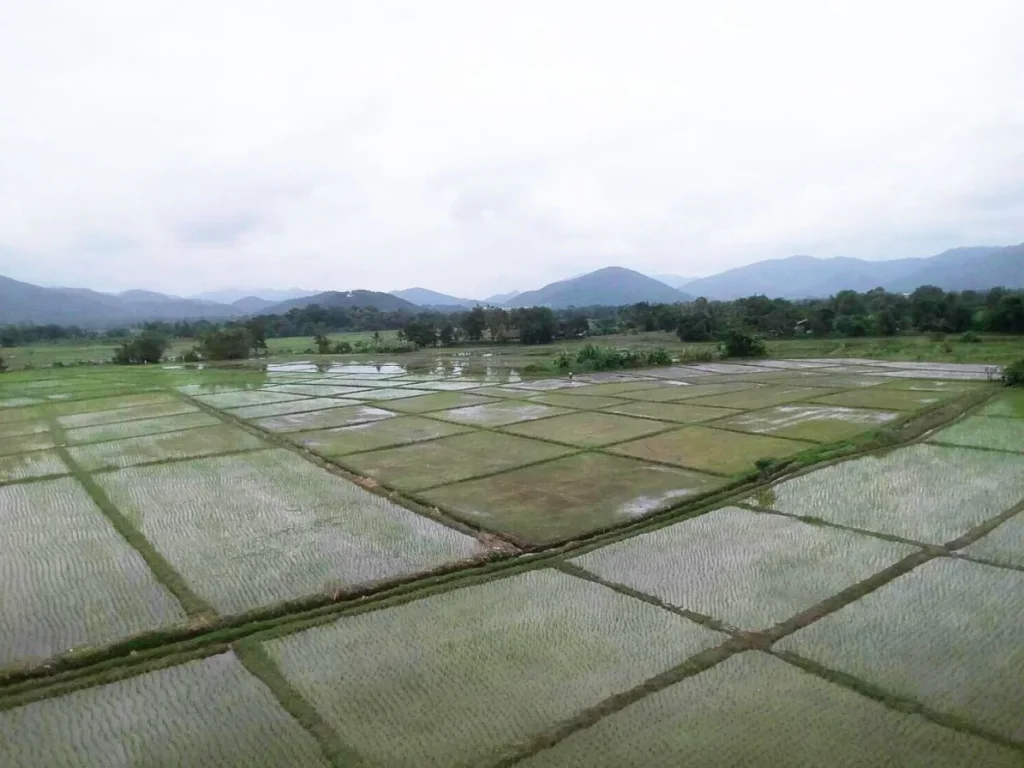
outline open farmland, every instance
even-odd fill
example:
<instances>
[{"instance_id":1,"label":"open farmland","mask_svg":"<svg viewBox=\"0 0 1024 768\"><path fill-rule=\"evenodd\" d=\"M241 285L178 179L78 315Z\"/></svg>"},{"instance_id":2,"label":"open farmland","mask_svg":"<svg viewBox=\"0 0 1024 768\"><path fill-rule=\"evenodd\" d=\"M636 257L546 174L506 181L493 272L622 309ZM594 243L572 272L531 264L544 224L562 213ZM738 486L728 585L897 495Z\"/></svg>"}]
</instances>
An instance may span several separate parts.
<instances>
[{"instance_id":1,"label":"open farmland","mask_svg":"<svg viewBox=\"0 0 1024 768\"><path fill-rule=\"evenodd\" d=\"M0 753L3 765L425 766L874 765L1020 766L1024 758L1019 702L1024 581L1024 434L1020 395L991 384L987 369L822 359L711 364L533 380L501 368L480 373L341 363L265 370L161 368L22 374L0 391L0 580Z\"/></svg>"}]
</instances>

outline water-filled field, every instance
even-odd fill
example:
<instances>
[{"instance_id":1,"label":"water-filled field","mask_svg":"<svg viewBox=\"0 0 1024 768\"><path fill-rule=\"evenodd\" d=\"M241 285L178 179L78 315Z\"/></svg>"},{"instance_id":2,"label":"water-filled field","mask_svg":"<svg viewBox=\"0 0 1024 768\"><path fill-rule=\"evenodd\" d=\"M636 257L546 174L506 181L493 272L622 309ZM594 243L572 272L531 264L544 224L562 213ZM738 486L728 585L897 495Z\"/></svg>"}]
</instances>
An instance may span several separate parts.
<instances>
[{"instance_id":1,"label":"water-filled field","mask_svg":"<svg viewBox=\"0 0 1024 768\"><path fill-rule=\"evenodd\" d=\"M234 369L166 368L32 371L0 377L0 761L5 765L417 766L1020 765L1024 760L1020 710L1024 576L1024 399L992 383L985 367L820 359L716 363L527 380L514 371L346 363Z\"/></svg>"}]
</instances>

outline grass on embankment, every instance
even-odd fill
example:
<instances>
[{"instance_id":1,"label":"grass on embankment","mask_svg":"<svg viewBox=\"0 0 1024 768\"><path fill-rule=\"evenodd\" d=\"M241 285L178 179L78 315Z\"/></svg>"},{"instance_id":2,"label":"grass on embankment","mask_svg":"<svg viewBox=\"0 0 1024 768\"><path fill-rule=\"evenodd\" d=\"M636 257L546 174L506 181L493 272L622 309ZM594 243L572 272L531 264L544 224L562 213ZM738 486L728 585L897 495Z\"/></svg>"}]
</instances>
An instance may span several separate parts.
<instances>
[{"instance_id":1,"label":"grass on embankment","mask_svg":"<svg viewBox=\"0 0 1024 768\"><path fill-rule=\"evenodd\" d=\"M311 338L295 337L268 339L270 362L290 359L335 360L393 360L403 365L420 368L456 363L463 367L481 366L522 368L532 363L542 368L555 361L563 351L575 351L589 343L645 353L662 347L676 357L708 353L717 354L717 343L683 343L673 334L665 332L631 333L556 342L550 345L524 346L517 344L466 346L421 350L411 353L378 353L317 356L305 351L314 347ZM893 361L917 361L1003 365L1020 358L1024 336L981 334L977 343L962 342L955 334L938 341L927 335L850 338L813 338L768 340L769 356L775 358L857 357ZM69 365L109 362L118 345L114 342L67 343L58 342L0 349L0 354L12 370L49 367L56 364ZM193 339L174 339L167 353L169 359L181 356L195 345ZM330 334L331 341L369 342L373 336L372 332ZM394 341L394 332L380 332L384 342Z\"/></svg>"}]
</instances>

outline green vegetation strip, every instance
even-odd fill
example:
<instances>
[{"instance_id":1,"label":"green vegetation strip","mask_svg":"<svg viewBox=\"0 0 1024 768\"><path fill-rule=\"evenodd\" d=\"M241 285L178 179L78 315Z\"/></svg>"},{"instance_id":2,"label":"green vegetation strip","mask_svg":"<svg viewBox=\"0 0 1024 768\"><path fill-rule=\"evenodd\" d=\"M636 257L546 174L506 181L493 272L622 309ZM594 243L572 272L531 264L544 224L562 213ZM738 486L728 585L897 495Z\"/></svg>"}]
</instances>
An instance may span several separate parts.
<instances>
[{"instance_id":1,"label":"green vegetation strip","mask_svg":"<svg viewBox=\"0 0 1024 768\"><path fill-rule=\"evenodd\" d=\"M583 730L649 696L664 690L688 678L693 677L713 668L745 649L742 644L730 639L718 646L699 652L681 664L646 681L624 692L616 694L585 710L576 716L535 737L520 748L517 753L497 762L493 768L509 768L552 747L578 732Z\"/></svg>"},{"instance_id":2,"label":"green vegetation strip","mask_svg":"<svg viewBox=\"0 0 1024 768\"><path fill-rule=\"evenodd\" d=\"M183 577L174 570L170 564L113 504L103 490L83 467L75 461L65 447L66 442L62 427L55 418L51 418L51 429L58 445L56 451L76 479L82 486L121 536L141 555L154 575L178 599L186 613L191 617L210 617L216 615L211 606L191 589Z\"/></svg>"},{"instance_id":3,"label":"green vegetation strip","mask_svg":"<svg viewBox=\"0 0 1024 768\"><path fill-rule=\"evenodd\" d=\"M1024 755L1024 744L1008 739L997 732L982 728L959 717L935 710L910 697L899 695L852 675L828 667L791 651L779 649L771 649L766 652L807 672L881 703L890 708L899 712L918 715L930 721L958 732L976 736L1012 749Z\"/></svg>"},{"instance_id":4,"label":"green vegetation strip","mask_svg":"<svg viewBox=\"0 0 1024 768\"><path fill-rule=\"evenodd\" d=\"M267 686L285 710L291 715L314 737L332 766L339 768L359 768L363 763L359 756L344 744L334 729L322 718L318 712L284 676L277 665L257 642L243 641L234 646L236 655L247 670Z\"/></svg>"}]
</instances>

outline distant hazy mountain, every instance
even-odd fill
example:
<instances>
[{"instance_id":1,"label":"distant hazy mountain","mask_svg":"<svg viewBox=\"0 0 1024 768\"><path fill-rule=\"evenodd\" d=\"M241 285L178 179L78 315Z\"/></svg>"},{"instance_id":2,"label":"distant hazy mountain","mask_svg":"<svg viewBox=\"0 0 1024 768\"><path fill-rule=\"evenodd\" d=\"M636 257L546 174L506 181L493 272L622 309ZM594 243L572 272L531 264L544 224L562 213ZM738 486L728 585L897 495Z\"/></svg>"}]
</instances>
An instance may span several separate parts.
<instances>
[{"instance_id":1,"label":"distant hazy mountain","mask_svg":"<svg viewBox=\"0 0 1024 768\"><path fill-rule=\"evenodd\" d=\"M121 294L111 294L76 288L46 288L0 276L0 324L21 323L77 325L87 328L102 328L151 320L169 320L191 318L221 319L239 316L243 313L234 307L192 300L146 291L128 291Z\"/></svg>"},{"instance_id":2,"label":"distant hazy mountain","mask_svg":"<svg viewBox=\"0 0 1024 768\"><path fill-rule=\"evenodd\" d=\"M608 267L579 277L550 284L538 290L520 294L506 304L511 307L546 306L557 308L603 305L612 306L627 305L645 301L671 303L690 300L689 296L660 282L638 272L620 267Z\"/></svg>"},{"instance_id":3,"label":"distant hazy mountain","mask_svg":"<svg viewBox=\"0 0 1024 768\"><path fill-rule=\"evenodd\" d=\"M501 306L509 302L513 299L520 295L520 291L514 290L508 293L496 294L488 297L482 302L487 305Z\"/></svg>"},{"instance_id":4,"label":"distant hazy mountain","mask_svg":"<svg viewBox=\"0 0 1024 768\"><path fill-rule=\"evenodd\" d=\"M845 288L863 292L878 287L905 294L922 285L934 285L946 290L985 290L996 286L1024 289L1024 244L1014 246L958 248L928 258L870 261L852 258L819 259L807 255L764 261L686 283L685 293L655 279L622 267L610 267L527 292L492 296L480 303L517 307L542 305L554 308L633 304L641 301L670 303L690 300L696 296L726 300L758 294L793 299L831 296ZM360 290L309 295L298 289L260 291L252 295L221 291L185 298L138 289L115 294L76 288L47 288L0 276L0 324L60 324L95 329L134 324L147 320L228 319L255 314L274 314L316 303L328 307L374 307L382 312L403 310L414 313L426 306L443 311L458 311L476 303L417 287L392 294ZM231 304L217 303L213 296L233 299ZM289 295L285 300L275 301L274 293Z\"/></svg>"},{"instance_id":5,"label":"distant hazy mountain","mask_svg":"<svg viewBox=\"0 0 1024 768\"><path fill-rule=\"evenodd\" d=\"M422 308L406 300L388 293L360 290L343 292L330 291L300 298L293 299L273 305L261 311L261 314L280 314L295 308L300 308L314 304L326 307L373 307L382 312L390 312L403 310L411 312L421 311Z\"/></svg>"},{"instance_id":6,"label":"distant hazy mountain","mask_svg":"<svg viewBox=\"0 0 1024 768\"><path fill-rule=\"evenodd\" d=\"M681 289L698 278L695 278L669 274L657 274L653 275L650 275L650 277L674 288Z\"/></svg>"},{"instance_id":7,"label":"distant hazy mountain","mask_svg":"<svg viewBox=\"0 0 1024 768\"><path fill-rule=\"evenodd\" d=\"M758 294L792 299L826 297L845 289L864 291L879 287L898 292L909 292L921 285L936 285L946 290L986 289L997 286L1024 287L1024 246L1006 247L979 247L954 249L932 257L879 261L868 261L845 257L825 259L803 256L763 261L690 282L686 288L688 293L713 299L728 300Z\"/></svg>"},{"instance_id":8,"label":"distant hazy mountain","mask_svg":"<svg viewBox=\"0 0 1024 768\"><path fill-rule=\"evenodd\" d=\"M231 306L246 314L262 314L266 310L279 302L254 296L248 296L233 302Z\"/></svg>"},{"instance_id":9,"label":"distant hazy mountain","mask_svg":"<svg viewBox=\"0 0 1024 768\"><path fill-rule=\"evenodd\" d=\"M888 290L909 292L921 285L934 285L947 290L985 290L994 287L1024 288L1024 244L1007 247L990 247L960 248L947 251L922 261L921 268L887 285Z\"/></svg>"},{"instance_id":10,"label":"distant hazy mountain","mask_svg":"<svg viewBox=\"0 0 1024 768\"><path fill-rule=\"evenodd\" d=\"M256 298L262 299L272 303L277 303L314 294L318 291L298 288L284 289L226 289L218 291L210 291L198 294L189 298L227 304L233 304L243 299Z\"/></svg>"},{"instance_id":11,"label":"distant hazy mountain","mask_svg":"<svg viewBox=\"0 0 1024 768\"><path fill-rule=\"evenodd\" d=\"M447 308L460 307L471 308L481 302L471 299L460 298L419 287L401 290L391 291L390 294L422 307L443 307Z\"/></svg>"}]
</instances>

